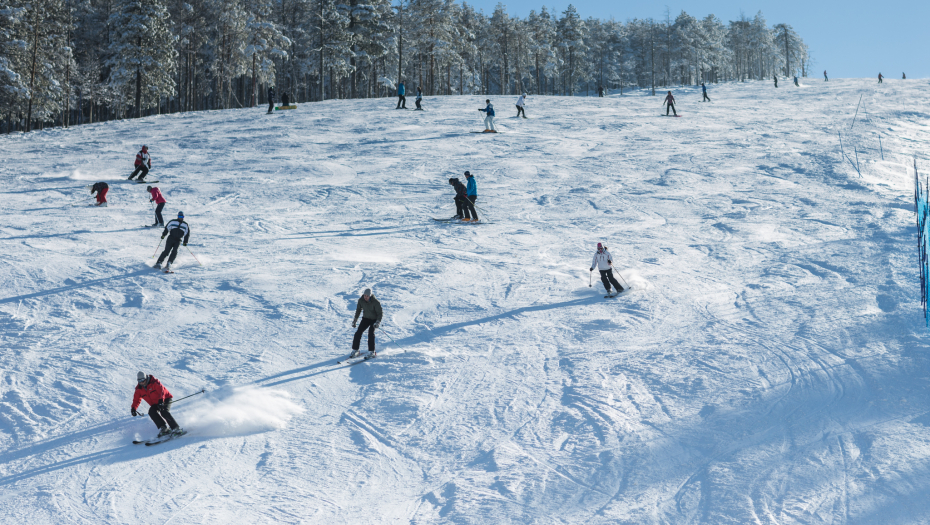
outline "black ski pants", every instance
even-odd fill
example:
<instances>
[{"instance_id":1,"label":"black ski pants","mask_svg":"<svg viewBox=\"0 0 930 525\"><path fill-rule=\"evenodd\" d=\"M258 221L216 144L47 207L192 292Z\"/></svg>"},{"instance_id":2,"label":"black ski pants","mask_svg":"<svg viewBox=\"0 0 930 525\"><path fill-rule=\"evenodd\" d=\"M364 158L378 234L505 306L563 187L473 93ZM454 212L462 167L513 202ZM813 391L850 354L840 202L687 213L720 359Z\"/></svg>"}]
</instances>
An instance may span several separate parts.
<instances>
[{"instance_id":1,"label":"black ski pants","mask_svg":"<svg viewBox=\"0 0 930 525\"><path fill-rule=\"evenodd\" d=\"M421 104L421 100L419 99L415 99L416 109L418 109L422 110Z\"/></svg>"},{"instance_id":2,"label":"black ski pants","mask_svg":"<svg viewBox=\"0 0 930 525\"><path fill-rule=\"evenodd\" d=\"M471 219L478 220L478 215L474 205L477 199L477 196L466 196L466 200L463 206L464 218L469 218L469 214Z\"/></svg>"},{"instance_id":3,"label":"black ski pants","mask_svg":"<svg viewBox=\"0 0 930 525\"><path fill-rule=\"evenodd\" d=\"M399 95L398 98L398 103L396 109L402 109L400 108L406 109L406 100L405 95Z\"/></svg>"},{"instance_id":4,"label":"black ski pants","mask_svg":"<svg viewBox=\"0 0 930 525\"><path fill-rule=\"evenodd\" d=\"M269 101L268 114L273 113L274 107L274 103L273 99L269 99Z\"/></svg>"},{"instance_id":5,"label":"black ski pants","mask_svg":"<svg viewBox=\"0 0 930 525\"><path fill-rule=\"evenodd\" d=\"M612 269L605 270L599 270L601 276L601 280L608 294L611 289L611 283L615 288L619 292L623 291L624 289L617 281L612 272Z\"/></svg>"},{"instance_id":6,"label":"black ski pants","mask_svg":"<svg viewBox=\"0 0 930 525\"><path fill-rule=\"evenodd\" d=\"M369 352L375 352L375 329L374 327L375 319L363 318L362 319L354 336L352 347L353 351L359 350L362 336L365 330L368 329L368 348Z\"/></svg>"},{"instance_id":7,"label":"black ski pants","mask_svg":"<svg viewBox=\"0 0 930 525\"><path fill-rule=\"evenodd\" d=\"M142 181L147 176L149 169L145 164L141 164L137 166L130 176L128 180L133 180L139 174L139 181Z\"/></svg>"},{"instance_id":8,"label":"black ski pants","mask_svg":"<svg viewBox=\"0 0 930 525\"><path fill-rule=\"evenodd\" d=\"M526 118L525 114L524 107L520 106L516 106L517 108L518 114L517 112L517 117L520 117L521 115L525 118Z\"/></svg>"},{"instance_id":9,"label":"black ski pants","mask_svg":"<svg viewBox=\"0 0 930 525\"><path fill-rule=\"evenodd\" d=\"M468 212L465 205L465 201L464 197L455 196L455 200L456 210L456 217L461 218L469 218Z\"/></svg>"},{"instance_id":10,"label":"black ski pants","mask_svg":"<svg viewBox=\"0 0 930 525\"><path fill-rule=\"evenodd\" d=\"M676 117L677 116L677 112L675 109L674 104L670 104L672 103L668 104L667 103L667 108L666 115L667 117L670 109Z\"/></svg>"},{"instance_id":11,"label":"black ski pants","mask_svg":"<svg viewBox=\"0 0 930 525\"><path fill-rule=\"evenodd\" d=\"M161 264L167 256L168 260L167 262L169 265L173 263L177 255L181 239L180 237L176 238L169 236L166 242L164 251L162 253L159 257L157 263Z\"/></svg>"},{"instance_id":12,"label":"black ski pants","mask_svg":"<svg viewBox=\"0 0 930 525\"><path fill-rule=\"evenodd\" d=\"M159 203L155 209L155 215L156 223L160 225L164 226L164 221L161 213L166 203Z\"/></svg>"},{"instance_id":13,"label":"black ski pants","mask_svg":"<svg viewBox=\"0 0 930 525\"><path fill-rule=\"evenodd\" d=\"M151 406L148 412L150 417L159 429L163 429L166 425L172 429L177 429L179 426L170 413L169 403L162 403Z\"/></svg>"},{"instance_id":14,"label":"black ski pants","mask_svg":"<svg viewBox=\"0 0 930 525\"><path fill-rule=\"evenodd\" d=\"M703 101L710 101L710 99L705 91L704 93L703 91Z\"/></svg>"}]
</instances>

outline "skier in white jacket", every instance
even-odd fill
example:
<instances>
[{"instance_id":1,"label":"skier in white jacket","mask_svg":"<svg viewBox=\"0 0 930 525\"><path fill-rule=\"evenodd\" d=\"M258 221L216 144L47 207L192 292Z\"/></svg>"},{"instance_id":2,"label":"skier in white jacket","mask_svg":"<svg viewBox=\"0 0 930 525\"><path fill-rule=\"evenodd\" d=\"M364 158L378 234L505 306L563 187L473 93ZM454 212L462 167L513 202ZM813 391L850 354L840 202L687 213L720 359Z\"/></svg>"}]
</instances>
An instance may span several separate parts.
<instances>
[{"instance_id":1,"label":"skier in white jacket","mask_svg":"<svg viewBox=\"0 0 930 525\"><path fill-rule=\"evenodd\" d=\"M600 272L601 280L608 294L611 294L611 283L615 287L618 293L623 292L624 288L619 284L613 275L612 270L612 257L608 250L599 243L597 245L597 251L592 262L590 271L593 271L596 266Z\"/></svg>"},{"instance_id":2,"label":"skier in white jacket","mask_svg":"<svg viewBox=\"0 0 930 525\"><path fill-rule=\"evenodd\" d=\"M517 117L523 116L523 118L527 118L524 111L525 105L525 99L528 95L524 92L519 98L516 104L517 109L518 113L517 112Z\"/></svg>"}]
</instances>

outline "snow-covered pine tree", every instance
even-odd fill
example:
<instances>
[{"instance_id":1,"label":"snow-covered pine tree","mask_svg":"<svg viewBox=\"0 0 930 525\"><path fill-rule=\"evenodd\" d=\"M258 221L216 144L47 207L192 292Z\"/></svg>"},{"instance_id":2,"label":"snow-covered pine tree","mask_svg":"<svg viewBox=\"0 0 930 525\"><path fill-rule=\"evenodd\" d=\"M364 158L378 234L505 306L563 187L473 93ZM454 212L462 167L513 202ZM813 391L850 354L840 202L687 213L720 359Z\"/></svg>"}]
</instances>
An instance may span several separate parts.
<instances>
[{"instance_id":1,"label":"snow-covered pine tree","mask_svg":"<svg viewBox=\"0 0 930 525\"><path fill-rule=\"evenodd\" d=\"M110 57L106 64L110 69L109 81L123 96L134 100L134 112L136 117L141 117L144 108L159 107L161 98L174 95L177 91L173 77L177 64L176 36L169 30L169 14L162 0L118 0L109 22L112 32L112 39L108 47Z\"/></svg>"},{"instance_id":2,"label":"snow-covered pine tree","mask_svg":"<svg viewBox=\"0 0 930 525\"><path fill-rule=\"evenodd\" d=\"M577 88L576 79L584 75L584 62L582 58L587 50L585 39L587 35L587 28L574 6L569 4L558 23L558 30L559 48L562 52L566 68L563 73L563 81L567 83L562 91L573 96Z\"/></svg>"}]
</instances>

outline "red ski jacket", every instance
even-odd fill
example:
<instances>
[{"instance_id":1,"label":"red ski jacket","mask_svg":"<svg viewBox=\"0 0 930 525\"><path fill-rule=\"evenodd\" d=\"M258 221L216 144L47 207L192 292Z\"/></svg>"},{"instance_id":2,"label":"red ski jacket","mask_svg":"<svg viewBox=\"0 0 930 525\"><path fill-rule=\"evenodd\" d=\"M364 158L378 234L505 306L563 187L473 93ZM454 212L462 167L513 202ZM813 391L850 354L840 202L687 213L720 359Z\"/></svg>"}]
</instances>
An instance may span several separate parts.
<instances>
[{"instance_id":1,"label":"red ski jacket","mask_svg":"<svg viewBox=\"0 0 930 525\"><path fill-rule=\"evenodd\" d=\"M147 151L141 151L136 155L136 159L134 165L137 167L143 164L147 164L147 168L151 168L151 158Z\"/></svg>"},{"instance_id":2,"label":"red ski jacket","mask_svg":"<svg viewBox=\"0 0 930 525\"><path fill-rule=\"evenodd\" d=\"M173 397L167 389L153 376L149 376L146 385L137 384L134 393L133 402L131 408L134 410L139 407L141 400L145 400L150 406L156 405L167 399L172 399Z\"/></svg>"},{"instance_id":3,"label":"red ski jacket","mask_svg":"<svg viewBox=\"0 0 930 525\"><path fill-rule=\"evenodd\" d=\"M150 192L151 196L151 200L153 200L156 204L160 204L168 202L163 196L158 188L153 187Z\"/></svg>"}]
</instances>

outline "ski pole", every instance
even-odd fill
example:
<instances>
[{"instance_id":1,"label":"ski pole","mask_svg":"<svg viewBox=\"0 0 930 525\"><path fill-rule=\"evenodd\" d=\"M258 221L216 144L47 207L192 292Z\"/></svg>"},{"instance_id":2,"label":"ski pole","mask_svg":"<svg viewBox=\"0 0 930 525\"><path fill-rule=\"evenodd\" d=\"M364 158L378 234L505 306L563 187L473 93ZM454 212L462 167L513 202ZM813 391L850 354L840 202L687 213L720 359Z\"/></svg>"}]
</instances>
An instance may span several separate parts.
<instances>
[{"instance_id":1,"label":"ski pole","mask_svg":"<svg viewBox=\"0 0 930 525\"><path fill-rule=\"evenodd\" d=\"M593 275L593 270L592 270L590 271L589 272L589 287L593 287L592 283Z\"/></svg>"},{"instance_id":2,"label":"ski pole","mask_svg":"<svg viewBox=\"0 0 930 525\"><path fill-rule=\"evenodd\" d=\"M379 327L380 330L391 339L391 340L393 344L400 349L402 349L394 340L383 328ZM403 351L406 352L406 350Z\"/></svg>"},{"instance_id":3,"label":"ski pole","mask_svg":"<svg viewBox=\"0 0 930 525\"><path fill-rule=\"evenodd\" d=\"M163 243L164 238L162 238L159 243L159 244L156 249L154 254L153 252L153 254L152 258L154 258L157 253L159 248L160 248L162 241Z\"/></svg>"},{"instance_id":4,"label":"ski pole","mask_svg":"<svg viewBox=\"0 0 930 525\"><path fill-rule=\"evenodd\" d=\"M626 284L628 289L631 288L629 285L622 276L623 275L618 272L617 275L620 276L621 280L625 281L624 282L624 284Z\"/></svg>"},{"instance_id":5,"label":"ski pole","mask_svg":"<svg viewBox=\"0 0 930 525\"><path fill-rule=\"evenodd\" d=\"M199 391L195 393L176 400L172 400L170 404L173 405L173 404L185 399L192 397L199 394L205 393L205 388L204 388Z\"/></svg>"},{"instance_id":6,"label":"ski pole","mask_svg":"<svg viewBox=\"0 0 930 525\"><path fill-rule=\"evenodd\" d=\"M200 266L203 266L190 249L191 248L187 247L188 250L192 256L193 256Z\"/></svg>"}]
</instances>

